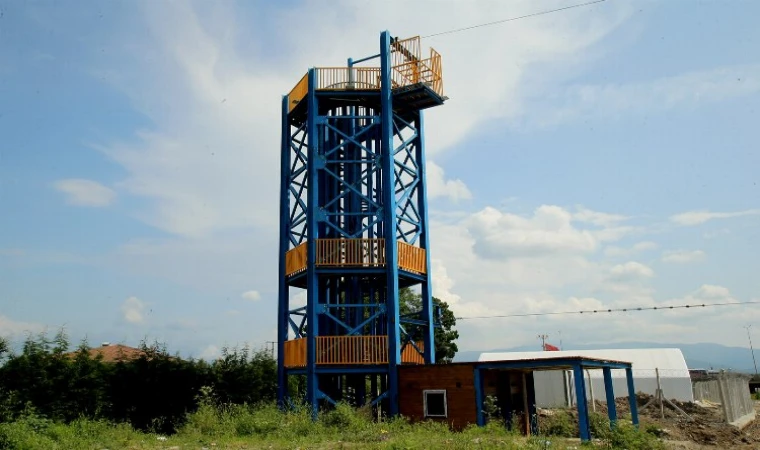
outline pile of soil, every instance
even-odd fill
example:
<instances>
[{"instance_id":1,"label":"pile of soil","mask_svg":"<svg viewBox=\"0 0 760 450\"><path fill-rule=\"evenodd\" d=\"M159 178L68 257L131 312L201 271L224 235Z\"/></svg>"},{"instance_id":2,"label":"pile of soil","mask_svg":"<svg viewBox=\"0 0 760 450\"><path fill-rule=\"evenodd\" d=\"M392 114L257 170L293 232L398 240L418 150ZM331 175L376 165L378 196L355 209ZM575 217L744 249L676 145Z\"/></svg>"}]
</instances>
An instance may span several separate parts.
<instances>
[{"instance_id":1,"label":"pile of soil","mask_svg":"<svg viewBox=\"0 0 760 450\"><path fill-rule=\"evenodd\" d=\"M657 434L673 449L686 450L719 449L760 449L760 402L755 403L759 418L741 430L724 422L721 406L717 405L670 401L688 415L687 418L666 401L661 411L659 403L653 403L643 410L641 408L652 400L652 396L644 394L637 394L637 403L639 413L640 429ZM619 416L630 413L629 401L624 398L616 399L616 409ZM606 404L598 401L593 406L589 404L589 410L595 409L597 413L607 414ZM542 416L552 415L551 411L539 412L539 424ZM577 412L572 408L571 413L577 427Z\"/></svg>"}]
</instances>

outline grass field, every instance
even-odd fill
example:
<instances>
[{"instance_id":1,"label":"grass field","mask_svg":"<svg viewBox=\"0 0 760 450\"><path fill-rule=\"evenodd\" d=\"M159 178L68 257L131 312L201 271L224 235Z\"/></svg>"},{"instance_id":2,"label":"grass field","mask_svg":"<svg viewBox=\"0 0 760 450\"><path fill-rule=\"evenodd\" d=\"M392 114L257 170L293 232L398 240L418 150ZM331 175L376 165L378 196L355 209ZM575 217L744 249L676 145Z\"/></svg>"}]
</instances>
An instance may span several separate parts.
<instances>
[{"instance_id":1,"label":"grass field","mask_svg":"<svg viewBox=\"0 0 760 450\"><path fill-rule=\"evenodd\" d=\"M171 436L136 431L127 425L87 420L81 420L68 424L53 423L32 413L27 414L10 423L0 423L0 448L24 450L31 449L99 450L132 449L301 449L416 449L439 448L462 449L565 449L581 447L579 440L555 435L538 436L527 438L509 432L495 424L483 428L471 427L462 432L451 432L445 425L430 422L413 424L401 419L376 422L347 406L340 406L335 410L321 416L319 421L313 422L305 410L283 413L271 404L255 407L239 406L217 407L204 404L198 411L188 416L187 423ZM663 445L651 434L636 431L629 426L622 426L617 433L602 431L592 448L658 449ZM558 434L575 432L566 423L546 428L548 432Z\"/></svg>"}]
</instances>

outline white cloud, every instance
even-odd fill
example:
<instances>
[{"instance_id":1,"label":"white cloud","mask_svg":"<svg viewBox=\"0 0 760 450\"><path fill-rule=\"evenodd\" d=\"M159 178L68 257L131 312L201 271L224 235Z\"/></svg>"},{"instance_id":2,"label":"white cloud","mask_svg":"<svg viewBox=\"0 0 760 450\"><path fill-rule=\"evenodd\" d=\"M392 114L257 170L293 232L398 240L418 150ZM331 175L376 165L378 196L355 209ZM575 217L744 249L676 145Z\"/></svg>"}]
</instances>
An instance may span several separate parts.
<instances>
[{"instance_id":1,"label":"white cloud","mask_svg":"<svg viewBox=\"0 0 760 450\"><path fill-rule=\"evenodd\" d=\"M673 263L686 263L701 262L706 260L706 255L704 251L700 250L676 250L672 251L667 251L663 253L662 258L662 262Z\"/></svg>"},{"instance_id":2,"label":"white cloud","mask_svg":"<svg viewBox=\"0 0 760 450\"><path fill-rule=\"evenodd\" d=\"M576 212L573 215L573 219L580 222L590 223L599 226L610 227L618 223L629 219L629 217L623 215L606 213L595 211L582 207L578 207Z\"/></svg>"},{"instance_id":3,"label":"white cloud","mask_svg":"<svg viewBox=\"0 0 760 450\"><path fill-rule=\"evenodd\" d=\"M132 324L142 324L146 321L144 315L147 305L143 301L134 296L126 299L121 306L122 317L125 322Z\"/></svg>"},{"instance_id":4,"label":"white cloud","mask_svg":"<svg viewBox=\"0 0 760 450\"><path fill-rule=\"evenodd\" d=\"M671 221L679 225L688 226L700 225L711 220L720 219L724 219L747 216L756 215L760 215L760 209L750 209L746 210L733 212L721 212L699 211L693 211L677 214L670 217Z\"/></svg>"},{"instance_id":5,"label":"white cloud","mask_svg":"<svg viewBox=\"0 0 760 450\"><path fill-rule=\"evenodd\" d=\"M611 278L618 281L625 281L646 278L650 278L654 276L654 271L649 267L641 263L633 261L630 261L623 264L619 264L612 267L610 271Z\"/></svg>"},{"instance_id":6,"label":"white cloud","mask_svg":"<svg viewBox=\"0 0 760 450\"><path fill-rule=\"evenodd\" d=\"M138 211L136 216L151 225L177 235L199 237L233 229L275 230L278 204L280 94L288 92L310 65L342 65L348 56L357 57L377 53L377 31L393 21L396 36L413 36L421 33L418 18L424 15L434 28L455 26L464 19L481 22L499 14L505 16L534 11L530 4L504 4L474 5L456 2L432 11L424 4L397 1L365 4L344 0L335 7L342 12L336 15L310 2L269 15L271 27L291 30L274 44L234 19L239 13L229 4L214 4L214 15L196 10L188 3L144 3L145 32L129 35L129 53L121 54L117 64L110 60L93 73L127 95L137 110L153 122L131 136L97 146L128 173L118 185L126 194L146 199L148 206ZM511 117L522 110L521 86L535 63L557 67L567 69L583 58L585 52L622 24L633 11L626 5L611 5L605 8L573 11L547 19L541 17L450 38L428 38L423 44L435 46L443 54L446 88L453 94L447 105L427 114L426 152L431 156L460 142L472 129L487 120ZM472 196L463 179L445 180L442 166L429 162L430 195L464 200ZM499 54L489 61L489 71L480 71L478 83L472 83L473 47L481 54ZM289 25L305 16L315 19L294 29ZM345 21L357 13L370 21ZM267 42L267 52L248 42ZM502 42L521 42L504 48ZM123 42L125 36L114 36L114 41ZM555 70L553 74L565 74L569 70ZM405 15L396 14L403 7Z\"/></svg>"},{"instance_id":7,"label":"white cloud","mask_svg":"<svg viewBox=\"0 0 760 450\"><path fill-rule=\"evenodd\" d=\"M561 207L544 205L536 209L532 217L528 218L508 213L503 213L489 206L469 218L468 229L474 240L474 250L480 256L491 259L503 259L519 256L540 256L550 254L585 254L596 250L598 241L590 231L574 228L572 224L572 215Z\"/></svg>"},{"instance_id":8,"label":"white cloud","mask_svg":"<svg viewBox=\"0 0 760 450\"><path fill-rule=\"evenodd\" d=\"M126 176L118 186L120 193L142 198L148 207L137 212L139 219L181 238L130 241L118 255L130 269L209 289L216 284L238 293L253 285L263 289L276 278L276 268L260 254L276 255L280 114L279 94L287 93L310 65L341 65L348 56L359 57L377 52L377 31L392 21L394 34L403 37L455 27L463 22L481 23L495 16L509 17L534 10L530 2L447 3L447 7L433 10L423 3L395 2L358 3L344 0L331 12L314 2L307 2L268 17L271 27L283 29L303 17L314 17L273 43L254 30L236 26L236 12L226 4L214 4L214 14L193 10L190 3L144 3L145 33L129 37L133 53L119 55L120 65L97 73L130 98L136 110L152 122L132 135L105 142L99 148L125 170ZM628 19L634 7L620 2L595 8L489 28L445 38L424 40L443 54L445 85L451 99L442 107L426 111L426 151L438 164L428 161L429 196L463 201L473 197L464 179L447 179L442 152L455 146L488 120L499 125L570 120L586 115L662 109L648 92L642 99L630 99L658 84L654 92L666 93L666 108L694 103L681 88L666 92L687 78L666 79L625 86L575 86L547 101L559 100L558 114L549 114L529 95L559 85L585 67L591 49L603 52L604 39ZM557 206L543 206L525 216L486 207L472 216L452 212L445 223L431 226L434 294L448 300L463 315L583 309L622 302L655 302L652 291L636 285L653 277L652 269L639 263L628 263L615 270L608 261L595 261L602 244L612 243L642 230L623 224L627 216L579 208L573 212ZM462 322L462 346L516 343L555 323L574 338L616 336L635 322L640 330L645 321L632 322L628 317L590 318L601 325L590 330L585 321L531 318L516 322L486 321L471 325ZM718 75L719 86L702 88L702 101L718 99L721 88L726 92L727 76ZM480 55L497 55L474 84L472 76ZM305 291L292 289L292 306L305 304ZM616 276L614 296L603 290L611 275ZM419 19L424 13L431 30L420 30ZM635 245L627 256L655 248ZM345 21L360 12L369 22ZM144 322L144 310L138 308L137 318ZM712 79L702 74L694 80ZM407 14L397 15L400 6Z\"/></svg>"},{"instance_id":9,"label":"white cloud","mask_svg":"<svg viewBox=\"0 0 760 450\"><path fill-rule=\"evenodd\" d=\"M703 237L706 239L713 239L730 234L731 232L730 230L726 228L721 228L723 229L714 230L703 233Z\"/></svg>"},{"instance_id":10,"label":"white cloud","mask_svg":"<svg viewBox=\"0 0 760 450\"><path fill-rule=\"evenodd\" d=\"M573 85L560 92L544 92L542 97L535 97L534 101L541 104L545 114L537 119L537 123L546 126L568 121L591 117L617 117L627 114L651 114L655 112L667 111L679 107L691 108L700 105L706 105L732 98L739 98L760 92L760 64L750 64L707 69L649 80L637 83L621 84Z\"/></svg>"},{"instance_id":11,"label":"white cloud","mask_svg":"<svg viewBox=\"0 0 760 450\"><path fill-rule=\"evenodd\" d=\"M255 290L250 290L241 294L241 298L251 301L255 302L261 299L261 296L259 292Z\"/></svg>"},{"instance_id":12,"label":"white cloud","mask_svg":"<svg viewBox=\"0 0 760 450\"><path fill-rule=\"evenodd\" d=\"M444 174L444 170L432 161L427 161L427 178L426 176L427 186L428 198L446 197L454 201L470 199L472 195L464 182L458 179L450 180L446 180Z\"/></svg>"},{"instance_id":13,"label":"white cloud","mask_svg":"<svg viewBox=\"0 0 760 450\"><path fill-rule=\"evenodd\" d=\"M16 321L4 315L0 315L0 337L8 338L28 333L37 333L41 332L45 329L44 325L38 323L28 322Z\"/></svg>"},{"instance_id":14,"label":"white cloud","mask_svg":"<svg viewBox=\"0 0 760 450\"><path fill-rule=\"evenodd\" d=\"M729 289L723 286L715 285L704 284L692 294L696 298L713 300L718 299L723 299L727 300L732 299L732 297Z\"/></svg>"},{"instance_id":15,"label":"white cloud","mask_svg":"<svg viewBox=\"0 0 760 450\"><path fill-rule=\"evenodd\" d=\"M65 179L54 182L54 188L60 192L64 193L68 204L79 206L98 207L108 206L113 203L116 197L116 193L111 189L95 181L83 179Z\"/></svg>"},{"instance_id":16,"label":"white cloud","mask_svg":"<svg viewBox=\"0 0 760 450\"><path fill-rule=\"evenodd\" d=\"M609 257L622 257L631 256L643 252L653 250L658 248L658 244L654 242L650 241L644 241L634 244L631 248L626 248L615 246L609 246L604 249L604 254Z\"/></svg>"},{"instance_id":17,"label":"white cloud","mask_svg":"<svg viewBox=\"0 0 760 450\"><path fill-rule=\"evenodd\" d=\"M432 271L431 275L433 296L442 300L455 310L457 305L462 300L460 296L452 292L452 289L455 283L449 276L447 270L440 259L431 259Z\"/></svg>"},{"instance_id":18,"label":"white cloud","mask_svg":"<svg viewBox=\"0 0 760 450\"><path fill-rule=\"evenodd\" d=\"M202 349L199 355L199 359L210 360L214 360L220 357L222 353L220 348L215 345L208 345Z\"/></svg>"}]
</instances>

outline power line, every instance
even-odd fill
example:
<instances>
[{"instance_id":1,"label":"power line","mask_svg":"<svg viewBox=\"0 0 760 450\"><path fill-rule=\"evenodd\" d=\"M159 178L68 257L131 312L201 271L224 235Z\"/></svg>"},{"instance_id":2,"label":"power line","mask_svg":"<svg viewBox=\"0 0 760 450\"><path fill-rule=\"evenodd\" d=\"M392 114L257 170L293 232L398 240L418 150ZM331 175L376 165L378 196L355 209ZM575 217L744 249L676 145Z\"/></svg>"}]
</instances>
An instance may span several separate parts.
<instances>
[{"instance_id":1,"label":"power line","mask_svg":"<svg viewBox=\"0 0 760 450\"><path fill-rule=\"evenodd\" d=\"M568 6L556 9L544 11L516 17L501 20L467 27L445 31L423 36L421 38L426 38L460 32L482 27L494 25L526 18L538 16L571 9L599 3L606 1L607 0L596 0L590 2Z\"/></svg>"},{"instance_id":2,"label":"power line","mask_svg":"<svg viewBox=\"0 0 760 450\"><path fill-rule=\"evenodd\" d=\"M744 302L724 303L711 303L693 304L669 306L639 307L617 308L588 310L534 313L525 313L500 315L482 316L456 317L457 320L467 320L479 319L502 318L525 317L540 316L569 315L590 314L622 312L634 312L652 310L669 310L727 306L734 306L754 304L760 304L760 301L748 301Z\"/></svg>"}]
</instances>

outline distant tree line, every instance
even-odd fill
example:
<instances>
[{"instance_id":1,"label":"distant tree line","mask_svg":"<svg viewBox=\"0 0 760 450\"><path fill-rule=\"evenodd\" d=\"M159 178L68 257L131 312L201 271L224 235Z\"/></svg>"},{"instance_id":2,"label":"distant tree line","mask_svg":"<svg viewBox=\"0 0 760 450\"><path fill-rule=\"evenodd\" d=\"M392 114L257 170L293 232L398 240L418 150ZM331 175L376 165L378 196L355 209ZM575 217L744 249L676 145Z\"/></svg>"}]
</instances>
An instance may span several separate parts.
<instances>
[{"instance_id":1,"label":"distant tree line","mask_svg":"<svg viewBox=\"0 0 760 450\"><path fill-rule=\"evenodd\" d=\"M0 339L0 422L13 421L21 415L34 413L56 421L69 422L79 418L100 419L128 423L138 429L166 433L170 433L182 425L187 414L197 410L201 389L211 393L220 404L254 404L273 400L276 395L276 362L269 353L242 348L224 349L221 357L211 363L201 360L185 359L169 354L163 345L142 343L140 356L115 362L104 362L101 356L92 358L84 341L73 354L68 352L70 342L62 330L51 339L45 334L28 337L19 352L13 353L6 342Z\"/></svg>"},{"instance_id":2,"label":"distant tree line","mask_svg":"<svg viewBox=\"0 0 760 450\"><path fill-rule=\"evenodd\" d=\"M63 329L51 338L45 333L27 337L19 351L13 352L6 340L0 339L0 423L13 421L22 416L33 414L55 421L67 423L82 418L128 423L138 430L171 433L183 424L188 414L197 411L200 401L212 400L220 405L261 403L275 401L277 386L277 365L271 354L246 348L223 349L221 357L210 363L203 360L185 359L169 354L164 345L141 343L140 352L115 362L103 360L102 355L93 357L85 340L75 352L70 352L70 343ZM458 350L455 342L458 336L455 316L446 303L433 297L438 325L435 330L436 363L450 362ZM416 317L422 312L421 296L408 289L401 289L400 308L402 316ZM291 376L289 390L298 397L305 389L305 378ZM406 329L415 342L422 339L423 328L411 325Z\"/></svg>"}]
</instances>

